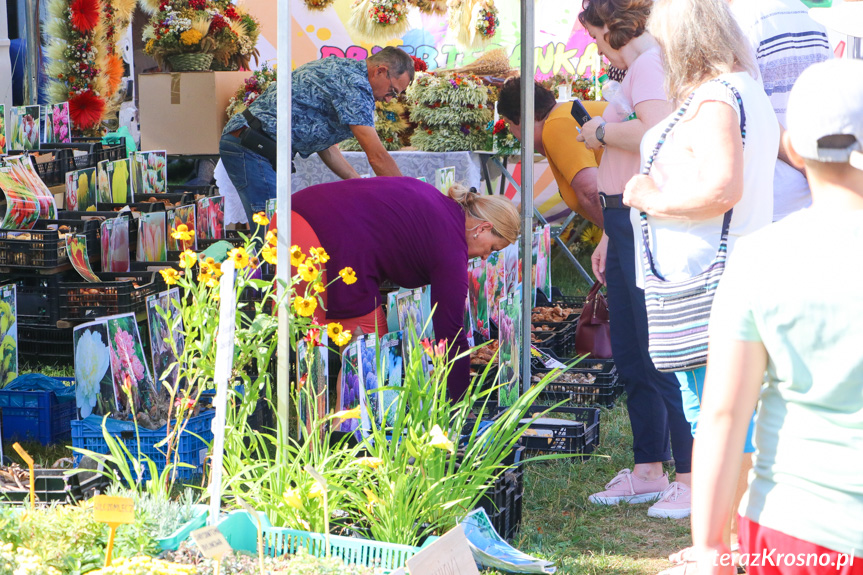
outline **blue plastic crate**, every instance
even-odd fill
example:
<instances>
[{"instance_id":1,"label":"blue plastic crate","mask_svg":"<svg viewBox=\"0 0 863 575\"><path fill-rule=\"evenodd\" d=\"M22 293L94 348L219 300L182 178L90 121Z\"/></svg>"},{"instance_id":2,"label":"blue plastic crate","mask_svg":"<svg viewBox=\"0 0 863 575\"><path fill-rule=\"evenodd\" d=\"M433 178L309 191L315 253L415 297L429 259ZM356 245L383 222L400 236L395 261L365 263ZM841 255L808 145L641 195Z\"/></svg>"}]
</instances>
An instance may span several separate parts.
<instances>
[{"instance_id":1,"label":"blue plastic crate","mask_svg":"<svg viewBox=\"0 0 863 575\"><path fill-rule=\"evenodd\" d=\"M208 450L207 442L212 442L213 436L211 429L211 423L215 415L215 410L211 410L190 418L175 448L179 454L181 462L194 466L194 468L181 467L177 468L177 477L183 480L189 480L203 473L203 466ZM99 453L109 453L108 447L103 436L101 427L95 428L84 421L72 421L72 446ZM166 462L164 447L158 449L154 446L166 437L166 427L157 430L139 429L141 454L151 458L160 473L165 468ZM122 441L133 456L138 454L138 445L134 427L130 422L118 422L128 424L129 429L113 434L116 438ZM145 479L149 479L149 473L145 471ZM76 464L81 454L76 454Z\"/></svg>"},{"instance_id":2,"label":"blue plastic crate","mask_svg":"<svg viewBox=\"0 0 863 575\"><path fill-rule=\"evenodd\" d=\"M58 399L54 391L36 391L0 390L0 408L2 412L3 440L35 440L46 445L66 440L70 437L72 420L76 415L75 397ZM55 378L65 382L73 382L72 378Z\"/></svg>"}]
</instances>

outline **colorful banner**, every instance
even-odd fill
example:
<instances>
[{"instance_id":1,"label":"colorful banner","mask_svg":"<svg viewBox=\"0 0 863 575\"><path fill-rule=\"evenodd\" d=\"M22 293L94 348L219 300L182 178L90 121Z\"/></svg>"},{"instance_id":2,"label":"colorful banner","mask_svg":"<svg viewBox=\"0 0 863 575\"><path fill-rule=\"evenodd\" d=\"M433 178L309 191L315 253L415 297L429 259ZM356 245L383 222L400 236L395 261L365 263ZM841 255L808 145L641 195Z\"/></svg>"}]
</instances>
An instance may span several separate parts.
<instances>
[{"instance_id":1,"label":"colorful banner","mask_svg":"<svg viewBox=\"0 0 863 575\"><path fill-rule=\"evenodd\" d=\"M403 35L386 44L399 46L409 53L424 60L430 69L459 67L474 61L482 52L502 47L509 56L513 68L520 66L520 3L516 0L499 0L495 3L499 10L500 26L492 44L479 51L466 51L456 45L454 32L448 29L446 16L426 16L413 7L409 14L410 29ZM536 37L536 71L538 79L561 73L578 74L591 74L597 53L596 44L583 29L577 19L581 4L570 0L535 0ZM333 55L361 60L382 48L360 41L347 23L350 17L352 0L336 0L332 6L323 11L310 11L302 0L291 0L292 28L292 68L316 59ZM278 17L276 3L269 0L247 0L246 4L261 22L262 32L258 47L262 61L275 60Z\"/></svg>"}]
</instances>

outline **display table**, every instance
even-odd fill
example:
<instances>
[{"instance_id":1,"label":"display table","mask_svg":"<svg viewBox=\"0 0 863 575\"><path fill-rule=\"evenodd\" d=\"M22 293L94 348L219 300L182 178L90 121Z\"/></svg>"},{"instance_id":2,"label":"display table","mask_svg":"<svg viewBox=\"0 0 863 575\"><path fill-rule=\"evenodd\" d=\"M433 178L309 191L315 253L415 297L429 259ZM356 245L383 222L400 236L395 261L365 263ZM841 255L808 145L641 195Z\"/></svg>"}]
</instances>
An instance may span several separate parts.
<instances>
[{"instance_id":1,"label":"display table","mask_svg":"<svg viewBox=\"0 0 863 575\"><path fill-rule=\"evenodd\" d=\"M445 167L455 167L455 181L469 187L481 188L481 164L479 156L473 152L446 152L438 153L406 150L390 153L403 175L416 178L423 177L434 186L436 170ZM340 180L325 164L316 153L308 158L295 158L296 173L291 176L291 188L292 194L309 186ZM225 224L246 223L247 219L236 191L220 160L213 175L221 195L226 196L225 215ZM347 161L361 175L369 174L374 175L364 152L342 152Z\"/></svg>"},{"instance_id":2,"label":"display table","mask_svg":"<svg viewBox=\"0 0 863 575\"><path fill-rule=\"evenodd\" d=\"M474 152L445 152L439 153L407 150L390 152L390 156L394 159L403 175L416 178L424 177L428 183L434 185L436 170L445 167L455 166L455 182L479 189L481 180L481 169L479 157ZM298 156L294 160L297 172L292 175L292 193L310 186L339 180L337 176L329 170L316 153L304 160ZM349 164L361 175L374 175L364 152L341 152Z\"/></svg>"}]
</instances>

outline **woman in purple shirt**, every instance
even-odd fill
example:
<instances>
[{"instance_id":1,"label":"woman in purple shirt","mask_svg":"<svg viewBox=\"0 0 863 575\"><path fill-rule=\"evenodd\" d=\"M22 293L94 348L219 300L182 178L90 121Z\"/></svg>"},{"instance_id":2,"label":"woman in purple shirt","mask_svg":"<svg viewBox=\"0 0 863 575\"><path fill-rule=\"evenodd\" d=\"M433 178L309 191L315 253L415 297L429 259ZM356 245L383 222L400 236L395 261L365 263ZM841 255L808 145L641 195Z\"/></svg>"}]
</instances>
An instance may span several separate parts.
<instances>
[{"instance_id":1,"label":"woman in purple shirt","mask_svg":"<svg viewBox=\"0 0 863 575\"><path fill-rule=\"evenodd\" d=\"M309 187L292 196L292 242L307 252L310 247L323 247L330 257L327 267L331 271L352 267L358 280L350 285L340 281L329 286L324 296L326 310L315 317L318 323L335 320L352 331L359 327L367 334L385 323L379 286L388 280L407 289L430 285L435 337L453 343L451 358L468 348L464 325L464 312L468 289L467 260L477 257L485 259L492 251L501 250L517 240L520 222L517 211L506 197L479 195L455 184L446 196L432 186L413 178L378 177L366 179L352 179ZM469 382L469 359L465 357L454 364L447 385L452 398L461 397Z\"/></svg>"}]
</instances>

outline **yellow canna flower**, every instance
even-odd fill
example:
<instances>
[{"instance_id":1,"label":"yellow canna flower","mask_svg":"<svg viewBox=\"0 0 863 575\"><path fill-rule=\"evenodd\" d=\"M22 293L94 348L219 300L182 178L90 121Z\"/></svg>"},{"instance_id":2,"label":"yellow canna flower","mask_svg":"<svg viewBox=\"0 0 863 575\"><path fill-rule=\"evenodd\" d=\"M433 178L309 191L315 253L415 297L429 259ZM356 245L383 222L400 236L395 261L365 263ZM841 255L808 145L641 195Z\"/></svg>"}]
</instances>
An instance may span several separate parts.
<instances>
[{"instance_id":1,"label":"yellow canna flower","mask_svg":"<svg viewBox=\"0 0 863 575\"><path fill-rule=\"evenodd\" d=\"M330 258L326 251L323 247L316 248L310 248L310 256L317 262L322 263L326 263Z\"/></svg>"},{"instance_id":2,"label":"yellow canna flower","mask_svg":"<svg viewBox=\"0 0 863 575\"><path fill-rule=\"evenodd\" d=\"M344 267L339 273L345 284L350 285L357 281L356 275L354 271L351 267Z\"/></svg>"},{"instance_id":3,"label":"yellow canna flower","mask_svg":"<svg viewBox=\"0 0 863 575\"><path fill-rule=\"evenodd\" d=\"M228 252L228 257L233 260L235 265L236 269L242 269L246 268L249 264L249 256L244 247L238 247L233 249Z\"/></svg>"},{"instance_id":4,"label":"yellow canna flower","mask_svg":"<svg viewBox=\"0 0 863 575\"><path fill-rule=\"evenodd\" d=\"M324 490L322 486L316 481L312 485L309 491L309 496L314 499L318 498L322 498L324 495Z\"/></svg>"},{"instance_id":5,"label":"yellow canna flower","mask_svg":"<svg viewBox=\"0 0 863 575\"><path fill-rule=\"evenodd\" d=\"M333 339L334 344L339 347L346 345L351 341L351 331L343 331L337 337Z\"/></svg>"},{"instance_id":6,"label":"yellow canna flower","mask_svg":"<svg viewBox=\"0 0 863 575\"><path fill-rule=\"evenodd\" d=\"M454 451L454 445L452 441L448 440L447 436L436 423L430 432L430 436L429 446L446 450L451 452Z\"/></svg>"},{"instance_id":7,"label":"yellow canna flower","mask_svg":"<svg viewBox=\"0 0 863 575\"><path fill-rule=\"evenodd\" d=\"M315 298L295 297L292 303L293 306L298 315L305 317L311 317L313 314L317 306L317 301Z\"/></svg>"},{"instance_id":8,"label":"yellow canna flower","mask_svg":"<svg viewBox=\"0 0 863 575\"><path fill-rule=\"evenodd\" d=\"M374 469L378 467L383 463L382 459L375 457L361 457L356 460L356 463L362 466Z\"/></svg>"},{"instance_id":9,"label":"yellow canna flower","mask_svg":"<svg viewBox=\"0 0 863 575\"><path fill-rule=\"evenodd\" d=\"M308 282L312 282L318 278L318 269L313 265L307 262L301 264L297 266L297 270L303 281Z\"/></svg>"},{"instance_id":10,"label":"yellow canna flower","mask_svg":"<svg viewBox=\"0 0 863 575\"><path fill-rule=\"evenodd\" d=\"M262 257L267 263L275 265L277 262L277 249L274 247L268 245L263 248L261 253Z\"/></svg>"},{"instance_id":11,"label":"yellow canna flower","mask_svg":"<svg viewBox=\"0 0 863 575\"><path fill-rule=\"evenodd\" d=\"M197 261L197 255L192 251L187 249L180 254L179 263L180 267L185 269L189 269L193 267Z\"/></svg>"},{"instance_id":12,"label":"yellow canna flower","mask_svg":"<svg viewBox=\"0 0 863 575\"><path fill-rule=\"evenodd\" d=\"M285 502L291 507L298 509L302 509L303 505L298 490L293 488L289 488L285 491L284 496Z\"/></svg>"},{"instance_id":13,"label":"yellow canna flower","mask_svg":"<svg viewBox=\"0 0 863 575\"><path fill-rule=\"evenodd\" d=\"M167 285L173 285L177 284L180 274L174 268L170 268L160 270L160 274L161 274L164 280Z\"/></svg>"},{"instance_id":14,"label":"yellow canna flower","mask_svg":"<svg viewBox=\"0 0 863 575\"><path fill-rule=\"evenodd\" d=\"M269 224L271 220L269 220L264 212L259 212L253 215L253 222L261 226L265 226Z\"/></svg>"},{"instance_id":15,"label":"yellow canna flower","mask_svg":"<svg viewBox=\"0 0 863 575\"><path fill-rule=\"evenodd\" d=\"M171 237L174 239L184 241L191 241L193 236L191 232L186 224L179 224L171 233Z\"/></svg>"}]
</instances>

